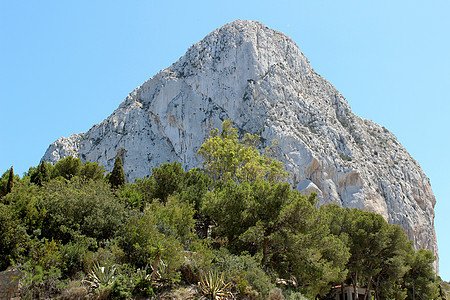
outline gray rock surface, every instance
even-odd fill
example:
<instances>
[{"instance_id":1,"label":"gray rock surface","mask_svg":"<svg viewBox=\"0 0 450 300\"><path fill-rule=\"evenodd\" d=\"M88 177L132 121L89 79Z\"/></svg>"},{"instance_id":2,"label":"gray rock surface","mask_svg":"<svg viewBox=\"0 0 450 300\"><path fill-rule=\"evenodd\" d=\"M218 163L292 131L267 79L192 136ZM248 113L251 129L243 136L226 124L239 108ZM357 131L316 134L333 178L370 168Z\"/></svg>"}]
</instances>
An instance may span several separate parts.
<instances>
[{"instance_id":1,"label":"gray rock surface","mask_svg":"<svg viewBox=\"0 0 450 300\"><path fill-rule=\"evenodd\" d=\"M379 213L390 223L402 226L415 246L431 250L438 255L434 221L435 198L428 179L418 164L387 129L353 114L345 98L328 82L314 71L306 57L289 37L258 22L237 20L212 32L200 42L190 47L186 54L171 66L163 70L130 93L114 113L101 123L94 126L86 133L59 139L48 148L42 160L56 163L60 158L70 155L103 164L108 171L112 170L116 155L121 155L128 182L150 174L152 168L166 162L179 161L187 168L201 166L201 159L196 153L213 128L220 128L222 121L231 118L240 131L260 134L263 148L275 138L279 143L279 159L284 162L291 175L292 186L306 193L316 191L320 196L320 204L335 203L345 207L358 208Z\"/></svg>"}]
</instances>

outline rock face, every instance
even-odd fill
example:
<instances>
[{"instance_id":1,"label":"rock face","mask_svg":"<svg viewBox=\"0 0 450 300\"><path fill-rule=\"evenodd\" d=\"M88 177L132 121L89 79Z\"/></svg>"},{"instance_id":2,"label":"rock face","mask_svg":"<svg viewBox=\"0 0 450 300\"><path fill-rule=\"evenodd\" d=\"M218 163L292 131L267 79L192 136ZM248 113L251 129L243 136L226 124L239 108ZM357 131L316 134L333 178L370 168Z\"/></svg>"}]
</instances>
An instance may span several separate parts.
<instances>
[{"instance_id":1,"label":"rock face","mask_svg":"<svg viewBox=\"0 0 450 300\"><path fill-rule=\"evenodd\" d=\"M435 199L428 179L418 164L387 129L353 114L345 98L328 82L315 72L299 48L289 37L258 22L237 20L213 31L200 42L190 47L186 54L171 66L163 70L130 93L114 113L101 123L94 126L86 133L59 139L48 148L42 160L54 163L63 157L70 155L103 164L108 171L112 170L116 155L121 156L128 181L151 174L151 168L167 162L180 161L186 169L202 165L200 158L196 153L213 128L220 128L222 121L230 117L241 132L255 133L261 136L263 148L275 138L279 143L279 159L285 163L293 186L306 193L316 191L320 196L320 204L334 203L347 207L358 208L379 213L390 223L402 226L416 247L429 249L438 254L434 223L434 211Z\"/></svg>"}]
</instances>

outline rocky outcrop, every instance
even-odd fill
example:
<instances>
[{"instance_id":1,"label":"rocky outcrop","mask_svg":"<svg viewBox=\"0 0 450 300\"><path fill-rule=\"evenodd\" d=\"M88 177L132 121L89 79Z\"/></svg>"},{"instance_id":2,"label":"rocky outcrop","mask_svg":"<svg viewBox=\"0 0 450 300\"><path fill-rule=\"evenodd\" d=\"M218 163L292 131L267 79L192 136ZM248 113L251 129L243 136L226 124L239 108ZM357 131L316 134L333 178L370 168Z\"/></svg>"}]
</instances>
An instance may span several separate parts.
<instances>
[{"instance_id":1,"label":"rocky outcrop","mask_svg":"<svg viewBox=\"0 0 450 300\"><path fill-rule=\"evenodd\" d=\"M121 155L128 181L151 174L151 168L166 162L180 161L187 169L201 165L200 157L196 153L213 128L220 128L222 121L230 117L241 132L255 133L261 136L263 148L276 138L279 144L279 159L284 162L290 174L293 186L306 193L316 191L320 196L320 204L335 203L342 206L359 208L379 213L389 222L403 227L416 248L422 247L438 253L434 225L434 211L435 199L428 179L418 164L399 143L394 135L385 128L353 114L345 98L328 82L315 72L296 44L288 37L257 22L239 20L228 24L212 32L200 42L191 46L185 55L168 68L161 71L131 93L112 115L83 134L60 139L50 146L42 160L54 162L67 155L79 156L83 161L97 161L111 171L116 156Z\"/></svg>"},{"instance_id":2,"label":"rocky outcrop","mask_svg":"<svg viewBox=\"0 0 450 300\"><path fill-rule=\"evenodd\" d=\"M79 144L83 137L83 134L73 134L67 138L62 137L57 140L49 146L43 158L44 161L48 161L54 163L65 157L70 156L74 157L79 158Z\"/></svg>"}]
</instances>

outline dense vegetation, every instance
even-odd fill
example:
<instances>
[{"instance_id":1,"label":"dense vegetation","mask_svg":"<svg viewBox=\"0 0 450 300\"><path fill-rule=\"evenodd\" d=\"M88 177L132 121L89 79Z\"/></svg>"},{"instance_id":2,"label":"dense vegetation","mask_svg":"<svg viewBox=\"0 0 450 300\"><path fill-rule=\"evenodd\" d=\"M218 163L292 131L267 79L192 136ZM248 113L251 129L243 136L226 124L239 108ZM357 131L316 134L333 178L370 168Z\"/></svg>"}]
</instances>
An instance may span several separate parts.
<instances>
[{"instance_id":1,"label":"dense vegetation","mask_svg":"<svg viewBox=\"0 0 450 300\"><path fill-rule=\"evenodd\" d=\"M204 168L185 171L177 161L153 169L152 175L126 184L120 157L116 159L114 170L105 176L103 166L69 157L63 159L53 166L44 162L32 168L21 178L15 175L12 168L4 173L0 181L0 270L14 267L23 271L22 295L31 298L58 297L65 299L80 297L123 299L168 295L180 299L195 295L214 299L234 296L243 299L299 299L328 298L332 286L346 284L374 289L376 299L445 299L446 285L434 275L432 264L435 259L429 250L414 251L401 227L390 225L378 214L330 205L318 208L316 195L304 196L290 187L282 164L272 157L277 145L260 154L257 149L258 137L247 134L240 140L230 121L225 121L221 131L215 130L199 151L204 160Z\"/></svg>"}]
</instances>

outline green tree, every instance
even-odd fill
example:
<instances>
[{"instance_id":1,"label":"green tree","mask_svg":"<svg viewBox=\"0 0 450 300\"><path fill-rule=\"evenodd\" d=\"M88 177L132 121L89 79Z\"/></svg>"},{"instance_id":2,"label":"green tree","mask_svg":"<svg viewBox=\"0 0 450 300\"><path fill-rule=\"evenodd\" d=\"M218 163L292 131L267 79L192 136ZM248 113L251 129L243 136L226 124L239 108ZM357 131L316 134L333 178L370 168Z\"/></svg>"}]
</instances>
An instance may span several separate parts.
<instances>
[{"instance_id":1,"label":"green tree","mask_svg":"<svg viewBox=\"0 0 450 300\"><path fill-rule=\"evenodd\" d=\"M9 170L8 176L8 180L6 186L6 194L10 193L12 190L14 186L14 175L13 168L12 166Z\"/></svg>"},{"instance_id":2,"label":"green tree","mask_svg":"<svg viewBox=\"0 0 450 300\"><path fill-rule=\"evenodd\" d=\"M334 224L332 228L334 234L345 238L350 250L351 256L347 265L349 272L349 278L354 288L354 293L358 295L358 287L364 283L369 287L372 282L372 278L380 272L379 265L382 258L380 254L387 247L388 240L389 226L382 216L377 214L356 209L350 209L348 208L340 209L336 206L330 206L333 208L328 211L333 211L335 215L330 222Z\"/></svg>"},{"instance_id":3,"label":"green tree","mask_svg":"<svg viewBox=\"0 0 450 300\"><path fill-rule=\"evenodd\" d=\"M57 162L54 166L53 171L52 178L55 178L60 176L66 179L70 179L75 176L79 175L80 170L82 164L80 159L79 158L75 158L71 156L70 156L63 158Z\"/></svg>"},{"instance_id":4,"label":"green tree","mask_svg":"<svg viewBox=\"0 0 450 300\"><path fill-rule=\"evenodd\" d=\"M349 271L348 282L352 283L355 291L359 285L375 290L375 295L377 299L387 299L391 298L402 299L406 298L406 290L403 278L409 271L411 267L410 262L412 257L410 253L414 253L411 242L408 242L407 237L403 230L398 226L388 224L381 215L356 209L342 208L336 205L321 206L321 210L328 214L330 227L333 234L337 236L349 246L351 257L347 265ZM428 268L432 268L430 262Z\"/></svg>"},{"instance_id":5,"label":"green tree","mask_svg":"<svg viewBox=\"0 0 450 300\"><path fill-rule=\"evenodd\" d=\"M372 277L375 294L377 299L387 299L391 298L400 299L406 296L406 291L401 286L401 281L406 272L408 271L409 267L407 262L408 256L412 248L412 242L408 242L405 232L397 225L390 225L388 236L389 240L386 247L384 249L379 255L382 259L379 259L377 269L380 271Z\"/></svg>"},{"instance_id":6,"label":"green tree","mask_svg":"<svg viewBox=\"0 0 450 300\"><path fill-rule=\"evenodd\" d=\"M422 249L417 250L419 251L410 251L408 259L408 264L410 268L404 277L403 283L406 289L407 289L408 299L436 299L439 294L438 283L433 268L432 263L434 262L435 258L431 251Z\"/></svg>"},{"instance_id":7,"label":"green tree","mask_svg":"<svg viewBox=\"0 0 450 300\"><path fill-rule=\"evenodd\" d=\"M330 234L328 226L316 206L315 194L308 197L302 196L298 191L293 191L289 184L281 182L285 177L282 163L265 155L261 155L255 145L258 137L246 134L243 139L239 140L236 129L231 126L231 120L223 122L223 132L213 131L211 136L201 147L199 152L203 157L206 171L216 183L213 190L207 193L203 200L202 212L211 217L216 225L213 234L236 255L244 250L261 257L261 264L266 268L275 270L282 276L295 276L308 291L311 295L327 293L329 286L329 282L343 279L346 274L344 267L349 255L344 243Z\"/></svg>"},{"instance_id":8,"label":"green tree","mask_svg":"<svg viewBox=\"0 0 450 300\"><path fill-rule=\"evenodd\" d=\"M381 254L388 245L389 239L389 226L382 216L374 213L366 212L354 209L352 215L353 217L350 224L351 231L348 232L350 239L350 253L352 254L348 265L356 295L357 293L357 288L359 284L365 281L369 289L373 277L380 271L379 264L383 258Z\"/></svg>"},{"instance_id":9,"label":"green tree","mask_svg":"<svg viewBox=\"0 0 450 300\"><path fill-rule=\"evenodd\" d=\"M13 211L11 210L9 206L0 203L0 271L7 269L10 265L12 260L16 260L25 252L28 239L25 230L21 225L19 220Z\"/></svg>"},{"instance_id":10,"label":"green tree","mask_svg":"<svg viewBox=\"0 0 450 300\"><path fill-rule=\"evenodd\" d=\"M113 188L117 188L124 185L125 183L125 174L123 170L122 163L120 156L117 156L115 160L114 167L111 173L109 174L108 179L109 182Z\"/></svg>"},{"instance_id":11,"label":"green tree","mask_svg":"<svg viewBox=\"0 0 450 300\"><path fill-rule=\"evenodd\" d=\"M129 183L122 186L117 190L117 194L122 200L128 208L134 209L138 209L142 211L144 209L145 205L144 197L137 183ZM140 179L136 179L136 181L143 181Z\"/></svg>"},{"instance_id":12,"label":"green tree","mask_svg":"<svg viewBox=\"0 0 450 300\"><path fill-rule=\"evenodd\" d=\"M148 266L153 266L153 268L160 268L161 259L167 267L169 280L175 281L179 280L179 268L183 261L183 244L178 240L176 235L164 233L164 230L161 230L164 225L164 221L160 219L161 214L156 216L150 209L146 209L143 215L132 217L121 235L119 240L119 244L126 256L128 262L140 268Z\"/></svg>"},{"instance_id":13,"label":"green tree","mask_svg":"<svg viewBox=\"0 0 450 300\"><path fill-rule=\"evenodd\" d=\"M91 162L87 161L81 166L80 170L79 175L80 176L87 179L98 180L103 179L105 171L104 166L100 165L96 162Z\"/></svg>"},{"instance_id":14,"label":"green tree","mask_svg":"<svg viewBox=\"0 0 450 300\"><path fill-rule=\"evenodd\" d=\"M299 192L292 190L288 183L271 183L266 181L258 180L251 182L245 182L241 184L229 183L207 194L204 205L204 213L210 216L216 225L213 233L220 240L226 239L225 246L236 254L246 251L261 258L261 263L265 268L276 270L278 274L284 278L294 276L310 295L323 294L329 291L329 282L344 280L346 274L345 265L348 259L349 254L344 243L336 237L331 235L326 220L316 207L315 194L308 197L302 196Z\"/></svg>"},{"instance_id":15,"label":"green tree","mask_svg":"<svg viewBox=\"0 0 450 300\"><path fill-rule=\"evenodd\" d=\"M45 208L43 207L42 194L39 187L27 181L23 180L16 185L15 189L4 198L5 202L9 204L10 209L14 212L14 214L20 221L29 235L39 237L43 224L43 222L46 212Z\"/></svg>"},{"instance_id":16,"label":"green tree","mask_svg":"<svg viewBox=\"0 0 450 300\"><path fill-rule=\"evenodd\" d=\"M259 139L258 135L253 135L246 133L240 142L237 129L232 126L232 121L229 119L223 122L221 132L217 129L213 130L209 138L202 145L198 153L203 157L203 167L213 180L218 181L222 181L233 180L238 182L264 179L270 181L280 181L286 178L287 174L284 170L283 164L279 161L265 154L261 155L256 146ZM268 154L270 149L266 149Z\"/></svg>"},{"instance_id":17,"label":"green tree","mask_svg":"<svg viewBox=\"0 0 450 300\"><path fill-rule=\"evenodd\" d=\"M121 227L124 221L126 212L124 206L120 201L113 193L107 183L101 180L95 181L90 180L88 181L75 177L69 181L53 180L44 186L43 197L43 201L46 214L43 229L44 237L57 239L61 241L65 244L82 236L86 236L94 239L100 242L112 238Z\"/></svg>"},{"instance_id":18,"label":"green tree","mask_svg":"<svg viewBox=\"0 0 450 300\"><path fill-rule=\"evenodd\" d=\"M13 176L11 178L11 169L9 169L5 171L0 179L0 199L6 195L7 193L8 187L8 183L9 185L11 190L12 190L12 186L16 183L17 183L21 181L20 177L16 175L12 172ZM11 181L12 179L12 183Z\"/></svg>"},{"instance_id":19,"label":"green tree","mask_svg":"<svg viewBox=\"0 0 450 300\"><path fill-rule=\"evenodd\" d=\"M323 295L327 293L331 287L331 283L342 281L347 276L346 263L348 262L350 255L348 248L343 241L331 234L327 221L327 216L322 213L317 207L317 200L314 193L307 197L303 196L297 191L292 191L288 203L281 213L281 223L286 225L286 245L284 253L280 251L280 258L286 255L288 269L304 287L304 292L313 297L318 294ZM279 267L284 266L280 262Z\"/></svg>"},{"instance_id":20,"label":"green tree","mask_svg":"<svg viewBox=\"0 0 450 300\"><path fill-rule=\"evenodd\" d=\"M202 210L203 214L211 217L216 225L214 228L214 235L224 238L226 238L230 248L236 247L239 244L238 237L246 231L251 225L249 222L248 209L250 204L251 188L249 183L244 183L240 185L235 183L228 183L219 188L216 189L206 195Z\"/></svg>"},{"instance_id":21,"label":"green tree","mask_svg":"<svg viewBox=\"0 0 450 300\"><path fill-rule=\"evenodd\" d=\"M198 168L194 168L184 173L183 187L179 192L179 198L189 203L194 204L195 211L198 212L200 211L203 201L204 197L212 184L212 182L208 175L202 170Z\"/></svg>"},{"instance_id":22,"label":"green tree","mask_svg":"<svg viewBox=\"0 0 450 300\"><path fill-rule=\"evenodd\" d=\"M152 169L152 173L148 178L136 179L136 187L142 196L145 203L150 203L155 199L159 199L163 202L166 202L169 196L176 193L183 200L194 204L197 212L200 210L202 200L211 185L211 181L208 175L200 169L196 168L185 172L179 162L175 162L171 163L167 163Z\"/></svg>"},{"instance_id":23,"label":"green tree","mask_svg":"<svg viewBox=\"0 0 450 300\"><path fill-rule=\"evenodd\" d=\"M30 181L35 184L39 186L43 186L44 183L49 181L51 177L51 174L53 167L50 163L47 163L43 161L38 165L39 166L30 172L29 171L30 177Z\"/></svg>"},{"instance_id":24,"label":"green tree","mask_svg":"<svg viewBox=\"0 0 450 300\"><path fill-rule=\"evenodd\" d=\"M152 185L152 199L160 199L164 204L167 200L168 196L175 192L179 192L182 188L184 184L184 176L185 172L179 162L175 162L171 163L167 163L160 166L152 169L152 174L150 178Z\"/></svg>"}]
</instances>

